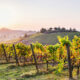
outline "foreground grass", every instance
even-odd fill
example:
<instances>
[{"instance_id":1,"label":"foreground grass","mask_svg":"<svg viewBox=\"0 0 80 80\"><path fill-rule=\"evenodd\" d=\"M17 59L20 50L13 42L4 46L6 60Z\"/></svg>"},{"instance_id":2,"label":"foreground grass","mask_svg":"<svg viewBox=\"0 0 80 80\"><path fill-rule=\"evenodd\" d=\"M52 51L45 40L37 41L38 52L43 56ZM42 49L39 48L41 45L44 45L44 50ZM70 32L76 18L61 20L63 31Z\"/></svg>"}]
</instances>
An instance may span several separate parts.
<instances>
[{"instance_id":1,"label":"foreground grass","mask_svg":"<svg viewBox=\"0 0 80 80\"><path fill-rule=\"evenodd\" d=\"M53 67L49 66L50 70L49 72L45 73L46 67L44 64L44 68L38 75L36 72L35 66L33 65L20 66L16 67L15 64L0 64L0 80L68 80L68 70L61 71L63 72L60 74L55 74L55 68L57 67ZM76 73L75 74L76 70L76 68L73 73L74 77Z\"/></svg>"}]
</instances>

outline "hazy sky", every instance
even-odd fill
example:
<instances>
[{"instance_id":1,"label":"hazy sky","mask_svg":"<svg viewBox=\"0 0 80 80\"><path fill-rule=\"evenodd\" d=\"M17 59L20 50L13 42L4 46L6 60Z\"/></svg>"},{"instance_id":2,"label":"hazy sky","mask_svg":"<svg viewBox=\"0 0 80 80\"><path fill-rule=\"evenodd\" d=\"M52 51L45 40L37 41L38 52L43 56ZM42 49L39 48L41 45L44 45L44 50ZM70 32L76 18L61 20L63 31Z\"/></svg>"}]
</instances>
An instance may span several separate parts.
<instances>
[{"instance_id":1,"label":"hazy sky","mask_svg":"<svg viewBox=\"0 0 80 80\"><path fill-rule=\"evenodd\" d=\"M50 27L60 26L64 27L62 26L69 28L69 27L76 28L79 30L80 30L80 0L0 0L0 28L3 27L5 27L13 29L34 30L38 30L43 27L47 28Z\"/></svg>"}]
</instances>

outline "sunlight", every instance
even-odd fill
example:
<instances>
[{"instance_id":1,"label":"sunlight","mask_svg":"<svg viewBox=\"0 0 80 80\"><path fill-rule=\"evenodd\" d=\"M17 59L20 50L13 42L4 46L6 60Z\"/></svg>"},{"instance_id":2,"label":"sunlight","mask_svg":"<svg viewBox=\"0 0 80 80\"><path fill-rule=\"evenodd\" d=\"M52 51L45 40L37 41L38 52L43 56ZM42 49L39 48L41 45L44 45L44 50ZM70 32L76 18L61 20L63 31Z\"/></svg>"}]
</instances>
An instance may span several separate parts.
<instances>
[{"instance_id":1,"label":"sunlight","mask_svg":"<svg viewBox=\"0 0 80 80\"><path fill-rule=\"evenodd\" d=\"M0 26L8 26L13 23L14 23L16 16L16 12L14 8L12 7L8 7L10 6L5 7L1 6L0 9Z\"/></svg>"}]
</instances>

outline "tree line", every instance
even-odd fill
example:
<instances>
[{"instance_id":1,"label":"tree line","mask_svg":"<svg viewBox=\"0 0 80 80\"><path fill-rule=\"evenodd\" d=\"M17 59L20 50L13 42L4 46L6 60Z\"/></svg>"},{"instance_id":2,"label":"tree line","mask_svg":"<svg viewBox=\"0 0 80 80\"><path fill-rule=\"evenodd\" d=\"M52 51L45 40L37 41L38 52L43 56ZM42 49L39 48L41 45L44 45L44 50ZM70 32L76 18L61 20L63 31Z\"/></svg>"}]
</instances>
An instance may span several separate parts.
<instances>
[{"instance_id":1,"label":"tree line","mask_svg":"<svg viewBox=\"0 0 80 80\"><path fill-rule=\"evenodd\" d=\"M73 28L67 29L64 27L60 28L62 27L53 27L55 28L50 27L49 29L43 28L41 28L40 32L43 33L48 33L61 32L76 32L78 31L74 28L75 29L71 29Z\"/></svg>"}]
</instances>

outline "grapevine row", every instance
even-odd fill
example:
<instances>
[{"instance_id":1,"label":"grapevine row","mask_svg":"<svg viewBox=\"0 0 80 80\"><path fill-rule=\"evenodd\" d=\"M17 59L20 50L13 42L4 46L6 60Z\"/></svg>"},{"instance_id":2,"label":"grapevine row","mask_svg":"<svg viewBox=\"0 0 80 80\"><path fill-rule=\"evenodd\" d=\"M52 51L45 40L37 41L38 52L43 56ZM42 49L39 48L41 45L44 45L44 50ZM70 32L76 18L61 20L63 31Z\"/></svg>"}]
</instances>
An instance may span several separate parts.
<instances>
[{"instance_id":1,"label":"grapevine row","mask_svg":"<svg viewBox=\"0 0 80 80\"><path fill-rule=\"evenodd\" d=\"M54 45L42 45L41 43L35 42L37 43L33 43L30 45L26 45L22 43L12 44L0 44L0 63L2 60L6 60L7 64L8 63L15 60L17 66L19 66L22 61L25 66L26 62L31 62L35 63L35 65L38 73L39 71L38 66L38 62L46 62L47 64L47 69L48 71L48 67L49 61L51 61L54 63L52 64L57 63L58 63L58 66L56 71L58 72L62 71L62 68L63 70L65 64L68 64L69 74L69 78L72 78L72 73L75 66L77 67L77 75L79 75L80 59L80 37L76 36L75 35L71 42L68 37L69 36L64 36L66 37L58 37L59 43L58 43Z\"/></svg>"}]
</instances>

